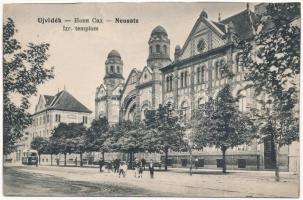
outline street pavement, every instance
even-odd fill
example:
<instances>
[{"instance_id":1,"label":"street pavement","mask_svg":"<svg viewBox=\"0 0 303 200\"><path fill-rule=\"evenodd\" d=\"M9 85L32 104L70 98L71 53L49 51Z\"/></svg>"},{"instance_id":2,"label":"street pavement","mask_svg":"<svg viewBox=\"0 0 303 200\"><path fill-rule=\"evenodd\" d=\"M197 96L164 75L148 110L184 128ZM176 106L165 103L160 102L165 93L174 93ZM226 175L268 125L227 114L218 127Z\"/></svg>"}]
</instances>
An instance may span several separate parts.
<instances>
[{"instance_id":1,"label":"street pavement","mask_svg":"<svg viewBox=\"0 0 303 200\"><path fill-rule=\"evenodd\" d=\"M100 173L98 168L63 167L51 166L41 166L37 167L31 166L12 166L8 167L4 167L4 195L31 196L160 196L183 197L298 197L299 193L299 176L288 173L281 173L281 182L275 182L274 172L262 172L234 171L226 174L213 170L194 170L194 174L190 176L187 169L172 169L166 172L162 171L155 171L155 179L150 179L148 171L144 171L143 178L134 178L134 170L128 170L125 178L119 178L117 174L105 172ZM17 183L20 187L15 187ZM26 184L26 188L21 186ZM36 192L31 191L36 189Z\"/></svg>"}]
</instances>

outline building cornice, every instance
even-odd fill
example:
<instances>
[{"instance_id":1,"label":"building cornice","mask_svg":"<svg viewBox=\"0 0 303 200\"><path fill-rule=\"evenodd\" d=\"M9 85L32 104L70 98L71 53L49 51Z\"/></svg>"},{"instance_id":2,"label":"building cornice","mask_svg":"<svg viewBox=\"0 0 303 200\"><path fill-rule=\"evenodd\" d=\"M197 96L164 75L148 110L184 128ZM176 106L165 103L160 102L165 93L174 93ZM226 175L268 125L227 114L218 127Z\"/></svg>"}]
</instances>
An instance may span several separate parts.
<instances>
[{"instance_id":1,"label":"building cornice","mask_svg":"<svg viewBox=\"0 0 303 200\"><path fill-rule=\"evenodd\" d=\"M48 109L44 109L31 115L32 116L34 116L40 114L44 112L56 110L54 111L64 111L71 112L82 113L86 113L91 114L92 112L93 111L88 112L80 111L71 110L65 109L51 108L46 108Z\"/></svg>"},{"instance_id":2,"label":"building cornice","mask_svg":"<svg viewBox=\"0 0 303 200\"><path fill-rule=\"evenodd\" d=\"M200 54L187 58L183 60L178 61L166 66L166 67L161 68L159 69L163 72L170 70L169 69L183 65L185 65L198 60L206 58L212 55L212 54L216 54L222 52L220 51L225 50L229 48L234 46L235 45L231 43L222 46Z\"/></svg>"},{"instance_id":3,"label":"building cornice","mask_svg":"<svg viewBox=\"0 0 303 200\"><path fill-rule=\"evenodd\" d=\"M152 80L138 85L135 87L138 89L140 89L152 86L154 84L158 84L156 83L161 84L161 81L159 80Z\"/></svg>"}]
</instances>

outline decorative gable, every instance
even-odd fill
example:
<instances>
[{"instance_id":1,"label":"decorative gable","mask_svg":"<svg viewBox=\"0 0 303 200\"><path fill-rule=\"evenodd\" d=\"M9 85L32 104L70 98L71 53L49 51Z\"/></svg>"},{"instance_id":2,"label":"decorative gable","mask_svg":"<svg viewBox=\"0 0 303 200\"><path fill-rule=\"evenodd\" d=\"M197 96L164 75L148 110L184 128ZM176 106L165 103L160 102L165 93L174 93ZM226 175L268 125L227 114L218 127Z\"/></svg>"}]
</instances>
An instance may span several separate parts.
<instances>
[{"instance_id":1,"label":"decorative gable","mask_svg":"<svg viewBox=\"0 0 303 200\"><path fill-rule=\"evenodd\" d=\"M45 104L45 100L43 96L44 95L40 95L39 100L37 106L36 104L35 112L38 112L45 109L46 108Z\"/></svg>"},{"instance_id":2,"label":"decorative gable","mask_svg":"<svg viewBox=\"0 0 303 200\"><path fill-rule=\"evenodd\" d=\"M100 87L97 88L96 98L99 99L107 95L107 92L105 86L102 84L101 83Z\"/></svg>"},{"instance_id":3,"label":"decorative gable","mask_svg":"<svg viewBox=\"0 0 303 200\"><path fill-rule=\"evenodd\" d=\"M223 36L225 35L224 31L217 27L217 25L213 22L205 18L199 18L194 26L185 43L182 50L181 54L179 58L181 60L200 54L206 52L210 50L224 45L226 42ZM222 24L216 23L220 26ZM224 29L224 25L222 25L223 27Z\"/></svg>"},{"instance_id":4,"label":"decorative gable","mask_svg":"<svg viewBox=\"0 0 303 200\"><path fill-rule=\"evenodd\" d=\"M131 92L136 90L137 83L140 75L140 72L136 69L134 68L130 73L125 84L123 88L122 95L123 95L122 98L123 100L125 97L125 95L129 94Z\"/></svg>"},{"instance_id":5,"label":"decorative gable","mask_svg":"<svg viewBox=\"0 0 303 200\"><path fill-rule=\"evenodd\" d=\"M153 73L150 67L144 67L143 72L141 74L139 81L140 84L151 81L152 79L152 73Z\"/></svg>"}]
</instances>

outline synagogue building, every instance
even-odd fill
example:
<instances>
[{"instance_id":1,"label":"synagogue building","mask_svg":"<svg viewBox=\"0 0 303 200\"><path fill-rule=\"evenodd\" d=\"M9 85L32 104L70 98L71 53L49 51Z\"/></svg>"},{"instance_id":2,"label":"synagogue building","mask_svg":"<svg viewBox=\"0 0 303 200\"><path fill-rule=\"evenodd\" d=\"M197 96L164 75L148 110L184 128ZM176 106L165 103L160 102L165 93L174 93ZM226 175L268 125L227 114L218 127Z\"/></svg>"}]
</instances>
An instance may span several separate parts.
<instances>
[{"instance_id":1,"label":"synagogue building","mask_svg":"<svg viewBox=\"0 0 303 200\"><path fill-rule=\"evenodd\" d=\"M156 109L161 104L165 105L170 103L176 108L185 124L189 124L195 110L202 107L211 98L215 98L220 90L227 84L227 78L222 75L222 67L227 65L234 75L231 83L235 96L239 89L243 87L244 81L244 70L239 52L235 45L236 39L250 41L253 45L253 38L256 33L256 17L265 11L264 4L260 4L255 7L255 12L251 11L248 5L243 11L225 19L211 20L204 9L199 15L190 33L182 46L178 45L174 48L173 58L170 57L170 41L168 32L163 26L158 26L153 29L147 42L149 53L146 63L142 70L134 68L125 80L123 73L123 57L115 50L110 51L105 62L105 74L103 83L96 89L95 104L95 118L106 115L111 125L123 120L143 120L145 109ZM227 151L227 169L233 169L265 170L274 168L275 157L271 140L266 140L261 144L254 141L249 145L242 145ZM206 148L201 151L193 151L194 158L199 160L200 167L211 168L222 168L222 157L220 149ZM281 148L279 160L281 170L288 171L297 171L299 162L298 143ZM251 108L258 106L252 88L244 91L238 103L240 111L246 112ZM189 163L188 153L181 153L169 152L169 165L173 167L186 167Z\"/></svg>"}]
</instances>

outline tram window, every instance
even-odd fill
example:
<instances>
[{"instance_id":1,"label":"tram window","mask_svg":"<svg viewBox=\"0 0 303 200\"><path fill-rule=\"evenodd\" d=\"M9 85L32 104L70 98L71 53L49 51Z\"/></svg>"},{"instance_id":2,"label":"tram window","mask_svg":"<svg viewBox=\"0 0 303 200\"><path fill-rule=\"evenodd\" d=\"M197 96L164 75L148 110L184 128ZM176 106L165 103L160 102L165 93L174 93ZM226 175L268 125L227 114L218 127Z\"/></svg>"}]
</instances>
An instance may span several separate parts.
<instances>
[{"instance_id":1,"label":"tram window","mask_svg":"<svg viewBox=\"0 0 303 200\"><path fill-rule=\"evenodd\" d=\"M35 153L31 153L30 156L37 156L37 154Z\"/></svg>"}]
</instances>

